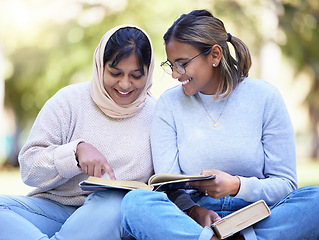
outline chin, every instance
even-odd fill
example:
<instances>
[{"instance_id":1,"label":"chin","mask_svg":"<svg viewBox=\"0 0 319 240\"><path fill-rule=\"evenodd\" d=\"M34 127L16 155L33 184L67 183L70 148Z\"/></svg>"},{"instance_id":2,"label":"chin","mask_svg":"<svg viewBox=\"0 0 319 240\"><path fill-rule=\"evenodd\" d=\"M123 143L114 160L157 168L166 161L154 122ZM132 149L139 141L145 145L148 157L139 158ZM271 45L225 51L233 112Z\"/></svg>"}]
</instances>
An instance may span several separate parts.
<instances>
[{"instance_id":1,"label":"chin","mask_svg":"<svg viewBox=\"0 0 319 240\"><path fill-rule=\"evenodd\" d=\"M187 89L183 87L183 93L188 96L192 96L196 94L198 92L192 92L194 91L185 90Z\"/></svg>"},{"instance_id":2,"label":"chin","mask_svg":"<svg viewBox=\"0 0 319 240\"><path fill-rule=\"evenodd\" d=\"M126 106L132 103L134 101L116 101L117 104L121 106Z\"/></svg>"},{"instance_id":3,"label":"chin","mask_svg":"<svg viewBox=\"0 0 319 240\"><path fill-rule=\"evenodd\" d=\"M129 98L125 99L118 99L115 101L118 105L122 106L126 106L131 104L135 101L136 101L137 98Z\"/></svg>"}]
</instances>

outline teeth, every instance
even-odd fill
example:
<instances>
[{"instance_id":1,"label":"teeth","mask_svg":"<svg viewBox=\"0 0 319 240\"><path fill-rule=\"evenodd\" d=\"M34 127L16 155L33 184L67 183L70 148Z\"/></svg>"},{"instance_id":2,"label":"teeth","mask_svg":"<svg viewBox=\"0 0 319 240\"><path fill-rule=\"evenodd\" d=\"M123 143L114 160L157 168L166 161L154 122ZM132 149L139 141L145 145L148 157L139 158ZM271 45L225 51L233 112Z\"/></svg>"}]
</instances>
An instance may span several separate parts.
<instances>
[{"instance_id":1,"label":"teeth","mask_svg":"<svg viewBox=\"0 0 319 240\"><path fill-rule=\"evenodd\" d=\"M187 84L190 80L188 78L187 80L181 81L182 85L183 85Z\"/></svg>"},{"instance_id":2,"label":"teeth","mask_svg":"<svg viewBox=\"0 0 319 240\"><path fill-rule=\"evenodd\" d=\"M130 93L131 92L123 92L118 90L119 93L123 95L126 95Z\"/></svg>"}]
</instances>

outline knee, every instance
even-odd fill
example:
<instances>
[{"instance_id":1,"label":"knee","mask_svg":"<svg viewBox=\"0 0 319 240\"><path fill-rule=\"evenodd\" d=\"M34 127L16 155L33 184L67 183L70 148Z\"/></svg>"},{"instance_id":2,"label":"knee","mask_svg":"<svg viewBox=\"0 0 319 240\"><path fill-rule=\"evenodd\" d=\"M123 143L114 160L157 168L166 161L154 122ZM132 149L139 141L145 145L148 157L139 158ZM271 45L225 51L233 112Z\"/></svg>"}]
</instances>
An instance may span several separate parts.
<instances>
[{"instance_id":1,"label":"knee","mask_svg":"<svg viewBox=\"0 0 319 240\"><path fill-rule=\"evenodd\" d=\"M8 196L4 195L0 195L0 209L10 209L10 205L12 204L13 200Z\"/></svg>"},{"instance_id":2,"label":"knee","mask_svg":"<svg viewBox=\"0 0 319 240\"><path fill-rule=\"evenodd\" d=\"M98 191L93 193L88 196L85 202L86 207L90 207L96 210L97 211L101 211L106 209L110 210L110 206L112 206L112 209L116 209L120 210L121 203L126 192L124 191L111 190L109 191Z\"/></svg>"},{"instance_id":3,"label":"knee","mask_svg":"<svg viewBox=\"0 0 319 240\"><path fill-rule=\"evenodd\" d=\"M126 211L142 207L146 204L145 203L147 200L149 193L153 193L149 191L141 189L137 189L127 193L123 199L122 204L122 210Z\"/></svg>"},{"instance_id":4,"label":"knee","mask_svg":"<svg viewBox=\"0 0 319 240\"><path fill-rule=\"evenodd\" d=\"M145 213L149 213L150 208L156 204L156 201L159 201L166 197L166 194L161 193L157 192L153 192L148 190L141 189L138 189L131 191L126 194L122 202L121 210L122 216L130 217L138 217L138 215Z\"/></svg>"},{"instance_id":5,"label":"knee","mask_svg":"<svg viewBox=\"0 0 319 240\"><path fill-rule=\"evenodd\" d=\"M148 202L149 195L153 193L152 192L147 190L140 189L136 189L127 193L123 199L121 207L121 218L122 224L127 231L128 229L129 223L132 222L136 222L136 220L140 219L144 219L143 214L143 213L148 212L149 212L146 202Z\"/></svg>"},{"instance_id":6,"label":"knee","mask_svg":"<svg viewBox=\"0 0 319 240\"><path fill-rule=\"evenodd\" d=\"M288 194L288 199L290 199L294 201L295 202L301 203L300 206L302 206L303 209L308 209L314 213L319 214L318 202L319 196L319 186L317 185L310 185L312 186L307 186L300 188L299 188L293 192L292 193L290 196Z\"/></svg>"},{"instance_id":7,"label":"knee","mask_svg":"<svg viewBox=\"0 0 319 240\"><path fill-rule=\"evenodd\" d=\"M113 200L117 201L115 200L122 199L126 193L125 191L117 190L100 190L102 191L97 191L92 193L87 197L86 202L94 202L96 203L101 202L101 203L105 202L106 199Z\"/></svg>"},{"instance_id":8,"label":"knee","mask_svg":"<svg viewBox=\"0 0 319 240\"><path fill-rule=\"evenodd\" d=\"M307 186L300 188L297 190L300 195L304 195L304 196L308 195L316 197L319 195L319 185L309 185L311 186Z\"/></svg>"},{"instance_id":9,"label":"knee","mask_svg":"<svg viewBox=\"0 0 319 240\"><path fill-rule=\"evenodd\" d=\"M319 185L310 185L312 186L308 186L298 189L300 190L302 195L307 196L307 197L313 199L317 204L317 202L319 198Z\"/></svg>"}]
</instances>

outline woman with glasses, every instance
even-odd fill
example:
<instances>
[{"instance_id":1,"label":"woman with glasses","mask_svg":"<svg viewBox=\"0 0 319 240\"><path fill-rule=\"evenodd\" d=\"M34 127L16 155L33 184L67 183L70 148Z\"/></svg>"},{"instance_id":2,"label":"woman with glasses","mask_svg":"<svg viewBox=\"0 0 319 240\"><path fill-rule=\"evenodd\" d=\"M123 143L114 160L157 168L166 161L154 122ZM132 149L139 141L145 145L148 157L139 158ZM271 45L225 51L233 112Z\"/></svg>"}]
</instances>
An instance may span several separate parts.
<instances>
[{"instance_id":1,"label":"woman with glasses","mask_svg":"<svg viewBox=\"0 0 319 240\"><path fill-rule=\"evenodd\" d=\"M110 178L120 180L134 180L146 182L153 173L153 168L151 159L150 140L151 121L155 103L150 93L154 63L151 41L147 34L141 29L135 26L125 25L116 27L105 33L95 51L93 59L93 76L91 81L70 85L57 92L44 106L37 117L27 141L21 151L19 157L22 178L26 184L35 188L28 196L0 196L0 240L43 240L47 239L56 240L83 240L132 239L130 235L122 228L120 216L120 207L125 191L115 190L91 192L82 191L78 184L90 176Z\"/></svg>"},{"instance_id":2,"label":"woman with glasses","mask_svg":"<svg viewBox=\"0 0 319 240\"><path fill-rule=\"evenodd\" d=\"M133 190L124 197L122 208L122 219L124 228L137 239L217 239L210 227L215 221L258 200L264 200L271 208L271 215L267 218L235 235L229 239L319 239L319 208L317 204L319 196L318 185L297 189L296 170L296 161L293 128L284 102L278 90L269 83L248 77L251 61L249 50L243 42L226 31L223 22L213 16L210 12L203 10L195 10L188 14L183 14L168 30L164 36L167 57L167 61L161 64L164 69L182 84L166 91L158 100L152 125L151 139L152 153L155 172L186 174L216 175L215 179L190 183L199 189L199 193L180 190L163 193L140 190ZM235 58L229 52L230 45L234 48Z\"/></svg>"}]
</instances>

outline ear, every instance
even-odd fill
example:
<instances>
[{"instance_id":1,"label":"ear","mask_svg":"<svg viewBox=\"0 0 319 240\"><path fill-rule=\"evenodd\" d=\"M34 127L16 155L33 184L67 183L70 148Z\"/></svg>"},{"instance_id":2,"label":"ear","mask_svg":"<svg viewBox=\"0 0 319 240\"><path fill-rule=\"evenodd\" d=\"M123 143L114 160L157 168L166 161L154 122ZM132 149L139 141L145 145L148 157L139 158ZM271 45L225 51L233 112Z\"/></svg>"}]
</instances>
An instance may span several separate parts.
<instances>
[{"instance_id":1,"label":"ear","mask_svg":"<svg viewBox=\"0 0 319 240\"><path fill-rule=\"evenodd\" d=\"M212 46L211 51L211 59L212 65L213 67L217 67L219 64L221 60L223 53L223 51L221 47L219 46L221 45L216 44Z\"/></svg>"}]
</instances>

